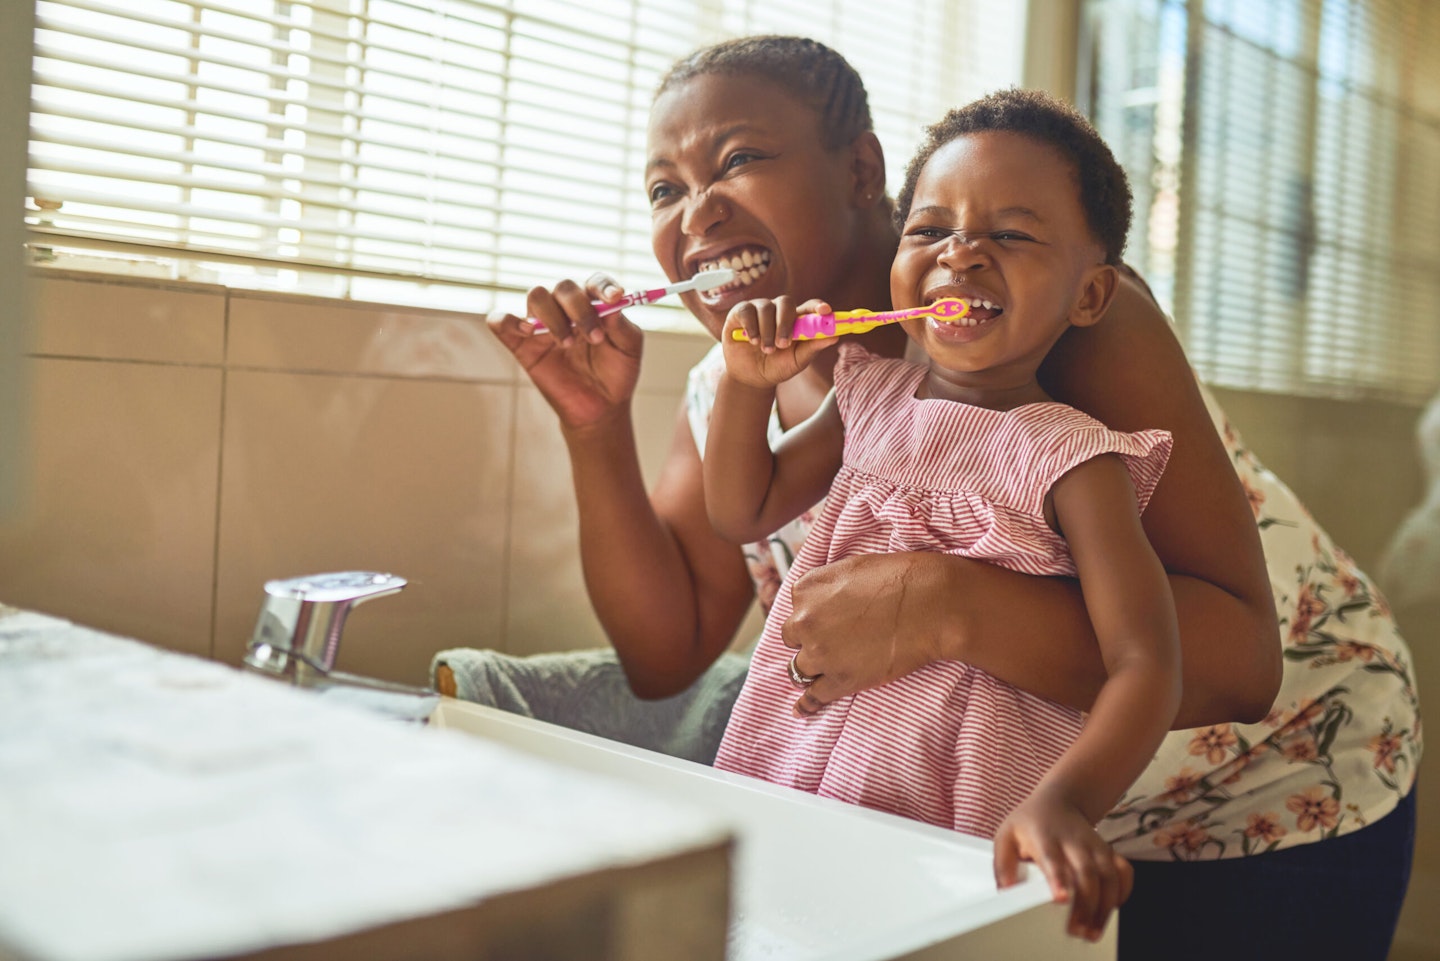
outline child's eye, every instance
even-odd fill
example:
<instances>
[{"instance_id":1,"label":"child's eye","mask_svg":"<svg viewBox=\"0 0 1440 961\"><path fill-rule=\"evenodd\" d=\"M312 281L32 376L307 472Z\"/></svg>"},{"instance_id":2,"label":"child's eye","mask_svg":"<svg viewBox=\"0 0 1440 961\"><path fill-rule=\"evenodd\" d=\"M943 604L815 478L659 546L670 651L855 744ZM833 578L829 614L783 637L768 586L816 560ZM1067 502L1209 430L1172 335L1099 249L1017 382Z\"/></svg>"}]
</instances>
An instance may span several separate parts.
<instances>
[{"instance_id":1,"label":"child's eye","mask_svg":"<svg viewBox=\"0 0 1440 961\"><path fill-rule=\"evenodd\" d=\"M1022 233L1011 231L997 231L990 235L995 241L1022 241L1032 239Z\"/></svg>"}]
</instances>

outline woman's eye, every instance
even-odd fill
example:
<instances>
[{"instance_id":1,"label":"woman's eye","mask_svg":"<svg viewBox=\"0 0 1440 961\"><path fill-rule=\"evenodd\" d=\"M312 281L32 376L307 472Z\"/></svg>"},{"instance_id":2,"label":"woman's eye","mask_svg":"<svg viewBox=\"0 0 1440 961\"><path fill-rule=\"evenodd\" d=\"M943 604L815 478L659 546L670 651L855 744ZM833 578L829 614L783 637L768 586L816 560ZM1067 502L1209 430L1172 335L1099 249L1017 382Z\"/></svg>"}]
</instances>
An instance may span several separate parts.
<instances>
[{"instance_id":1,"label":"woman's eye","mask_svg":"<svg viewBox=\"0 0 1440 961\"><path fill-rule=\"evenodd\" d=\"M729 170L739 167L759 159L757 154L740 151L731 154L724 160L724 169Z\"/></svg>"},{"instance_id":2,"label":"woman's eye","mask_svg":"<svg viewBox=\"0 0 1440 961\"><path fill-rule=\"evenodd\" d=\"M648 196L650 204L653 206L657 205L671 198L675 193L675 188L667 184L661 183L653 185L649 189Z\"/></svg>"}]
</instances>

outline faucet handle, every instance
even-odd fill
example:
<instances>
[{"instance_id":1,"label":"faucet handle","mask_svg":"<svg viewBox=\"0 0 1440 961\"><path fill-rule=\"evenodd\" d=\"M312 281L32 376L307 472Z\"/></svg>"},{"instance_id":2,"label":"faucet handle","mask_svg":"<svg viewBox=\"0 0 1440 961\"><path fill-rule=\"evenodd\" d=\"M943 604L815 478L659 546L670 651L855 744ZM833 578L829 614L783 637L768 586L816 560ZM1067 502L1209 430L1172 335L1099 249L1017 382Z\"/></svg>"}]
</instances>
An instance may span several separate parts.
<instances>
[{"instance_id":1,"label":"faucet handle","mask_svg":"<svg viewBox=\"0 0 1440 961\"><path fill-rule=\"evenodd\" d=\"M319 574L267 581L263 588L270 597L297 599L304 602L319 603L350 602L350 606L371 599L398 592L407 584L406 579L393 574L364 571L348 571Z\"/></svg>"},{"instance_id":2,"label":"faucet handle","mask_svg":"<svg viewBox=\"0 0 1440 961\"><path fill-rule=\"evenodd\" d=\"M346 617L352 607L369 600L398 592L408 583L404 578L392 574L366 571L346 571L326 573L269 581L264 585L266 596L244 660L246 666L269 675L289 677L293 683L306 687L333 670Z\"/></svg>"}]
</instances>

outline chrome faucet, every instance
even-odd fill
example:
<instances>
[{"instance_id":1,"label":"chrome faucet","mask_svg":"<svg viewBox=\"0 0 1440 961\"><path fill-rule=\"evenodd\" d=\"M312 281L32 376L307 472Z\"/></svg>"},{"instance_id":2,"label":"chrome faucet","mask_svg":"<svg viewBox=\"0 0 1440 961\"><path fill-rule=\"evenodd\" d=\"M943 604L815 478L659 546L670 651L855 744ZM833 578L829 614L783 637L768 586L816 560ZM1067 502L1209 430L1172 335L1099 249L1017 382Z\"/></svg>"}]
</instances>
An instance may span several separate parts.
<instances>
[{"instance_id":1,"label":"chrome faucet","mask_svg":"<svg viewBox=\"0 0 1440 961\"><path fill-rule=\"evenodd\" d=\"M408 720L424 721L437 705L440 696L431 689L414 687L337 671L335 667L343 629L350 611L360 603L399 592L407 583L404 578L391 574L363 571L343 571L268 581L264 586L266 597L243 661L243 667L269 677Z\"/></svg>"}]
</instances>

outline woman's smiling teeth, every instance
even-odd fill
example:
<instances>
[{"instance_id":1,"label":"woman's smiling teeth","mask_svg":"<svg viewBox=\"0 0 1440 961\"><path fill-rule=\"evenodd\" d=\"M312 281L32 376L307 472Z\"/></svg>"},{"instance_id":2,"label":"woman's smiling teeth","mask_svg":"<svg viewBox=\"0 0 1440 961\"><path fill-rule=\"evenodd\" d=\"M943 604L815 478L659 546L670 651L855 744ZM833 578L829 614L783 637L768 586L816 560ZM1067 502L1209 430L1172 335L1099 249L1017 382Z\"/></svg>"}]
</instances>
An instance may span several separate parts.
<instances>
[{"instance_id":1,"label":"woman's smiling teeth","mask_svg":"<svg viewBox=\"0 0 1440 961\"><path fill-rule=\"evenodd\" d=\"M698 271L729 268L735 271L735 279L732 283L700 293L701 299L711 303L719 302L726 294L750 285L769 269L771 253L763 248L747 249L740 252L731 253L714 260L701 261L698 265Z\"/></svg>"}]
</instances>

